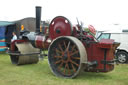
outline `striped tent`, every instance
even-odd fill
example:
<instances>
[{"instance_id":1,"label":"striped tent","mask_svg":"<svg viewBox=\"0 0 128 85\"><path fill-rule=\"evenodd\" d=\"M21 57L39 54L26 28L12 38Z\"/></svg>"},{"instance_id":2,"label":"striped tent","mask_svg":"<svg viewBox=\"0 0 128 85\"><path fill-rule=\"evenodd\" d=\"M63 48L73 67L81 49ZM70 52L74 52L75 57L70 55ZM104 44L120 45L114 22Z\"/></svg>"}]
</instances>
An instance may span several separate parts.
<instances>
[{"instance_id":1,"label":"striped tent","mask_svg":"<svg viewBox=\"0 0 128 85\"><path fill-rule=\"evenodd\" d=\"M1 26L0 29L0 51L4 51L6 49L5 38L4 33L5 35L5 27Z\"/></svg>"},{"instance_id":2,"label":"striped tent","mask_svg":"<svg viewBox=\"0 0 128 85\"><path fill-rule=\"evenodd\" d=\"M10 29L10 26L14 25L14 23L5 21L0 21L0 51L5 51L7 48L6 39L8 39L8 35L11 39L10 35L11 37L12 35L13 29Z\"/></svg>"}]
</instances>

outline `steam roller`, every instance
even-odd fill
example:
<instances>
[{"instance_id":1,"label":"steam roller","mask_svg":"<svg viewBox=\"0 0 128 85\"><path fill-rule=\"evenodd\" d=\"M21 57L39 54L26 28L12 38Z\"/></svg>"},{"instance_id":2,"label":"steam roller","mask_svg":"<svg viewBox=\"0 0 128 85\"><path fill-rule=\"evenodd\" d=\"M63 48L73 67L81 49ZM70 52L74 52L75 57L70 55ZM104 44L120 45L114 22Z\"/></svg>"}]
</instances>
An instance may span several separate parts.
<instances>
[{"instance_id":1,"label":"steam roller","mask_svg":"<svg viewBox=\"0 0 128 85\"><path fill-rule=\"evenodd\" d=\"M21 31L20 38L11 42L10 48L8 52L8 53L10 56L12 63L18 65L30 64L37 63L39 60L39 56L40 56L42 52L42 48L44 49L45 47L43 47L45 43L46 49L47 47L48 49L47 45L45 36L43 36L39 34L40 32L39 33L40 29L40 23L41 11L41 7L36 7L36 32L31 32L23 30Z\"/></svg>"},{"instance_id":2,"label":"steam roller","mask_svg":"<svg viewBox=\"0 0 128 85\"><path fill-rule=\"evenodd\" d=\"M39 7L36 7L36 31L34 32L23 31L20 36L20 38L12 42L9 50L9 54L11 58L12 63L17 65L37 63L39 61L38 56L41 55L42 51L47 50L48 50L48 61L50 68L54 75L59 76L57 77L71 78L75 78L81 71L92 72L109 72L113 70L114 69L114 65L116 61L114 55L116 48L121 44L111 39L103 39L100 41L96 40L96 39L92 34L96 35L95 34L96 32L93 26L89 26L89 31L85 31L82 26L82 23L81 25L77 19L78 23L77 25L72 25L71 23L66 17L62 16L58 16L53 19L50 23L48 28L44 27L41 33L40 29L41 11L41 7L37 6ZM48 30L48 34L46 33Z\"/></svg>"}]
</instances>

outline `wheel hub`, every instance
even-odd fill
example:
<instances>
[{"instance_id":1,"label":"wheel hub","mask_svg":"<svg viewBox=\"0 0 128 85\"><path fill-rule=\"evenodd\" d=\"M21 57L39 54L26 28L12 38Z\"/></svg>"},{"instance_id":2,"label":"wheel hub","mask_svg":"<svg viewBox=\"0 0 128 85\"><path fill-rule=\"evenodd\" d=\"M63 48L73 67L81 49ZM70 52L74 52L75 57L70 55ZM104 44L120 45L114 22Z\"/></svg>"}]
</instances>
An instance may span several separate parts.
<instances>
[{"instance_id":1,"label":"wheel hub","mask_svg":"<svg viewBox=\"0 0 128 85\"><path fill-rule=\"evenodd\" d=\"M126 60L126 56L122 54L119 56L119 61L121 62L125 62Z\"/></svg>"},{"instance_id":2,"label":"wheel hub","mask_svg":"<svg viewBox=\"0 0 128 85\"><path fill-rule=\"evenodd\" d=\"M68 60L68 58L67 53L64 53L63 59L64 61Z\"/></svg>"}]
</instances>

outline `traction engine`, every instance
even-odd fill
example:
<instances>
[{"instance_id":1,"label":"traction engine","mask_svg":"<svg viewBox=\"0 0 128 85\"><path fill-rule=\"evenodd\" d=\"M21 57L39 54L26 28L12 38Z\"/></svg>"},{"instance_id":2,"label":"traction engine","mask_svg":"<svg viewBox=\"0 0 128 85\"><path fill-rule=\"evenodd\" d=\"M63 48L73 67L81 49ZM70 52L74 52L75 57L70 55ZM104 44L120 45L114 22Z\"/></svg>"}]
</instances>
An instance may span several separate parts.
<instances>
[{"instance_id":1,"label":"traction engine","mask_svg":"<svg viewBox=\"0 0 128 85\"><path fill-rule=\"evenodd\" d=\"M83 30L81 25L79 25L73 26L69 20L66 17L60 16L55 17L51 22L48 29L48 35L45 28L41 30L44 32L40 32L41 11L41 7L36 7L36 30L35 32L31 32L25 31L21 32L20 38L12 42L8 53L10 56L12 63L18 65L29 64L36 63L39 61L39 57L37 56L41 55L42 51L44 50L48 50L48 62L51 70L56 76L68 78L73 78L77 76L80 72L82 70L89 72L108 72L113 70L114 68L114 61L115 63L114 56L115 50L119 45L120 44L113 41L115 40L107 39L102 39L101 41L97 41L93 36L89 35L89 33Z\"/></svg>"}]
</instances>

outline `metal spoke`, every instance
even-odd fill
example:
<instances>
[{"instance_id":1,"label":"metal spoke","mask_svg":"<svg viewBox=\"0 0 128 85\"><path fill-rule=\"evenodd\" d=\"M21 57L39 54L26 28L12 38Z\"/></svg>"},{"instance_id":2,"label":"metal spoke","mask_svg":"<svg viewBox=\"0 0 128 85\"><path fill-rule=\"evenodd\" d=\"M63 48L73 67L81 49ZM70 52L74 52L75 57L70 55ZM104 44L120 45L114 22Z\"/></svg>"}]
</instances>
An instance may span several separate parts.
<instances>
[{"instance_id":1,"label":"metal spoke","mask_svg":"<svg viewBox=\"0 0 128 85\"><path fill-rule=\"evenodd\" d=\"M80 57L72 57L70 58L80 60Z\"/></svg>"},{"instance_id":2,"label":"metal spoke","mask_svg":"<svg viewBox=\"0 0 128 85\"><path fill-rule=\"evenodd\" d=\"M76 72L76 70L74 66L73 65L72 63L71 65L72 67L74 72Z\"/></svg>"},{"instance_id":3,"label":"metal spoke","mask_svg":"<svg viewBox=\"0 0 128 85\"><path fill-rule=\"evenodd\" d=\"M68 75L72 74L71 73L71 72L68 64L67 63Z\"/></svg>"},{"instance_id":4,"label":"metal spoke","mask_svg":"<svg viewBox=\"0 0 128 85\"><path fill-rule=\"evenodd\" d=\"M67 66L67 62L64 69L64 74L65 74Z\"/></svg>"},{"instance_id":5,"label":"metal spoke","mask_svg":"<svg viewBox=\"0 0 128 85\"><path fill-rule=\"evenodd\" d=\"M76 51L70 54L70 56L71 56L78 53L79 51L77 49Z\"/></svg>"},{"instance_id":6,"label":"metal spoke","mask_svg":"<svg viewBox=\"0 0 128 85\"><path fill-rule=\"evenodd\" d=\"M63 61L61 60L59 60L54 63L57 64Z\"/></svg>"},{"instance_id":7,"label":"metal spoke","mask_svg":"<svg viewBox=\"0 0 128 85\"><path fill-rule=\"evenodd\" d=\"M64 46L66 49L66 43L64 41Z\"/></svg>"},{"instance_id":8,"label":"metal spoke","mask_svg":"<svg viewBox=\"0 0 128 85\"><path fill-rule=\"evenodd\" d=\"M62 58L62 56L53 56L56 58Z\"/></svg>"},{"instance_id":9,"label":"metal spoke","mask_svg":"<svg viewBox=\"0 0 128 85\"><path fill-rule=\"evenodd\" d=\"M70 44L70 40L68 43L67 49L66 47L65 52L67 52L69 48Z\"/></svg>"},{"instance_id":10,"label":"metal spoke","mask_svg":"<svg viewBox=\"0 0 128 85\"><path fill-rule=\"evenodd\" d=\"M56 53L61 53L63 52L59 51L56 47Z\"/></svg>"},{"instance_id":11,"label":"metal spoke","mask_svg":"<svg viewBox=\"0 0 128 85\"><path fill-rule=\"evenodd\" d=\"M60 62L62 63L58 66L58 70L60 71L62 66L63 66L64 62Z\"/></svg>"},{"instance_id":12,"label":"metal spoke","mask_svg":"<svg viewBox=\"0 0 128 85\"><path fill-rule=\"evenodd\" d=\"M75 62L71 60L69 61L77 66L78 66L80 65Z\"/></svg>"},{"instance_id":13,"label":"metal spoke","mask_svg":"<svg viewBox=\"0 0 128 85\"><path fill-rule=\"evenodd\" d=\"M64 52L60 44L59 43L59 47L62 52Z\"/></svg>"},{"instance_id":14,"label":"metal spoke","mask_svg":"<svg viewBox=\"0 0 128 85\"><path fill-rule=\"evenodd\" d=\"M71 73L70 69L69 68L68 63L66 63L64 70L64 75L66 73L66 69L68 71L68 75L72 74Z\"/></svg>"}]
</instances>

